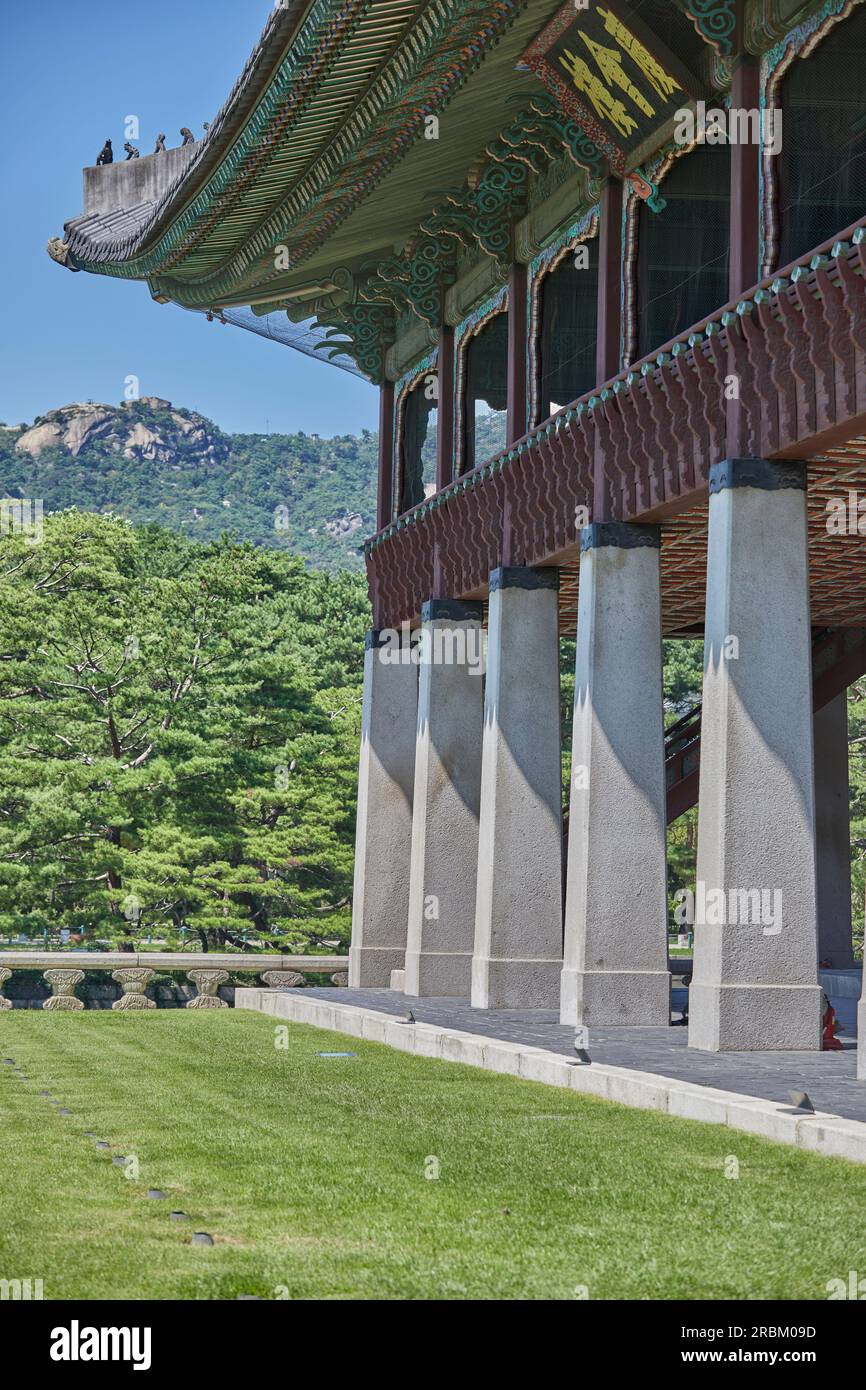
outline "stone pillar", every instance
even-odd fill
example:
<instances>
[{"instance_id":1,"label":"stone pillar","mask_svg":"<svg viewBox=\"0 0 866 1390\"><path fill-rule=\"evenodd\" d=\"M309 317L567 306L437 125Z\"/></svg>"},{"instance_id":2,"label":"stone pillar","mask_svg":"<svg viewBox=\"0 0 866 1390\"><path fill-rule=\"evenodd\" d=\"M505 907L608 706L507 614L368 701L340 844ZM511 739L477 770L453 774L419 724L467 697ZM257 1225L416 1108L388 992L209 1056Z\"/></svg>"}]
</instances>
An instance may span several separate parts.
<instances>
[{"instance_id":1,"label":"stone pillar","mask_svg":"<svg viewBox=\"0 0 866 1390\"><path fill-rule=\"evenodd\" d=\"M561 745L560 732L558 570L506 567L491 573L480 809L478 869L471 1002L477 1008L556 1008L562 960L562 912Z\"/></svg>"},{"instance_id":2,"label":"stone pillar","mask_svg":"<svg viewBox=\"0 0 866 1390\"><path fill-rule=\"evenodd\" d=\"M398 642L396 633L371 630L366 639L353 902L352 941L349 958L349 983L354 987L388 987L392 969L403 969L406 947L412 826L412 808L419 671L408 642Z\"/></svg>"},{"instance_id":3,"label":"stone pillar","mask_svg":"<svg viewBox=\"0 0 866 1390\"><path fill-rule=\"evenodd\" d=\"M711 468L699 805L694 972L690 995L689 1045L706 1050L817 1050L820 1046L821 992L817 983L817 921L811 649L806 513L806 474L803 462L729 459Z\"/></svg>"},{"instance_id":4,"label":"stone pillar","mask_svg":"<svg viewBox=\"0 0 866 1390\"><path fill-rule=\"evenodd\" d=\"M422 618L408 926L404 989L408 995L469 997L474 937L483 714L482 605L436 598L423 605Z\"/></svg>"},{"instance_id":5,"label":"stone pillar","mask_svg":"<svg viewBox=\"0 0 866 1390\"><path fill-rule=\"evenodd\" d=\"M584 527L581 542L564 955L561 989L561 1022L589 1026L670 1024L670 979L667 963L666 839L660 583L660 535L657 527L607 522Z\"/></svg>"},{"instance_id":6,"label":"stone pillar","mask_svg":"<svg viewBox=\"0 0 866 1390\"><path fill-rule=\"evenodd\" d=\"M818 948L818 961L828 960L834 969L849 969L855 966L852 936L848 737L847 692L843 691L814 715L814 741Z\"/></svg>"}]
</instances>

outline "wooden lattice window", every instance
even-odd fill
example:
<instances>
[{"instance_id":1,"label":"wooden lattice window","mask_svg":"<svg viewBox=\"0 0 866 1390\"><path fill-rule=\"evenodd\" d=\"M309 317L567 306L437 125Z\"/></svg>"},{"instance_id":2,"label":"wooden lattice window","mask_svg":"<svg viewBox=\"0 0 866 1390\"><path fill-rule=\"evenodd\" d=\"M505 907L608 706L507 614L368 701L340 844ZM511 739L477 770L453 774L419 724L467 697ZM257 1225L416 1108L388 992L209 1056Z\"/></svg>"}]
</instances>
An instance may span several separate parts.
<instances>
[{"instance_id":1,"label":"wooden lattice window","mask_svg":"<svg viewBox=\"0 0 866 1390\"><path fill-rule=\"evenodd\" d=\"M543 278L539 291L540 335L537 398L539 419L545 419L560 408L593 389L596 384L596 335L597 313L598 243L595 237L570 249Z\"/></svg>"},{"instance_id":2,"label":"wooden lattice window","mask_svg":"<svg viewBox=\"0 0 866 1390\"><path fill-rule=\"evenodd\" d=\"M462 471L471 470L479 462L494 455L505 446L507 429L508 349L508 312L497 312L469 340L466 349Z\"/></svg>"},{"instance_id":3,"label":"wooden lattice window","mask_svg":"<svg viewBox=\"0 0 866 1390\"><path fill-rule=\"evenodd\" d=\"M782 143L776 162L776 216L779 240L778 265L785 265L808 252L866 214L866 5L859 5L848 18L836 23L812 51L791 63L781 83Z\"/></svg>"},{"instance_id":4,"label":"wooden lattice window","mask_svg":"<svg viewBox=\"0 0 866 1390\"><path fill-rule=\"evenodd\" d=\"M402 405L399 462L399 512L403 513L418 504L435 491L437 407L435 393L430 388L430 382L436 378L428 373L405 395Z\"/></svg>"},{"instance_id":5,"label":"wooden lattice window","mask_svg":"<svg viewBox=\"0 0 866 1390\"><path fill-rule=\"evenodd\" d=\"M638 357L646 356L727 302L728 284L730 176L730 147L726 144L699 145L675 160L660 190L666 205L658 214L642 201L638 215L636 277Z\"/></svg>"}]
</instances>

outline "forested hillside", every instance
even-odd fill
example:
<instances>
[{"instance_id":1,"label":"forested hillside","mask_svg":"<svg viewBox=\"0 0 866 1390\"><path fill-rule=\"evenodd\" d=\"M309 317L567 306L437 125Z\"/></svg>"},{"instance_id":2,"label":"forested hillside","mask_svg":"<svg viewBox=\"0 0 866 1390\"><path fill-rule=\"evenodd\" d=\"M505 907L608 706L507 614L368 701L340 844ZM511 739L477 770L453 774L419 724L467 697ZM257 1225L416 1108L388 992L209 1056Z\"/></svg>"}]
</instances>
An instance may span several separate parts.
<instances>
[{"instance_id":1,"label":"forested hillside","mask_svg":"<svg viewBox=\"0 0 866 1390\"><path fill-rule=\"evenodd\" d=\"M42 498L46 512L75 507L83 511L111 512L139 524L157 522L201 542L213 541L227 531L240 538L302 556L315 567L327 569L363 568L357 547L374 528L377 440L372 433L326 439L304 433L227 435L202 416L151 396L115 407L85 403L52 410L28 427L0 427L0 496Z\"/></svg>"}]
</instances>

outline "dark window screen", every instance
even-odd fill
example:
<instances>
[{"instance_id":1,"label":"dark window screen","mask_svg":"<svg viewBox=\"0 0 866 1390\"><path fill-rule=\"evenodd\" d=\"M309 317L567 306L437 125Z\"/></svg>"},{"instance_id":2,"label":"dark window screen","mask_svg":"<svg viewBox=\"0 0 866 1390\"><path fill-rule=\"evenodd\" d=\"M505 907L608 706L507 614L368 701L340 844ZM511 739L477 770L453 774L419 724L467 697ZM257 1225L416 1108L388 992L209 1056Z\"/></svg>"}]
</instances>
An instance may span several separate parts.
<instances>
[{"instance_id":1,"label":"dark window screen","mask_svg":"<svg viewBox=\"0 0 866 1390\"><path fill-rule=\"evenodd\" d=\"M647 355L727 302L728 280L730 146L705 144L678 158L659 189L667 207L655 214L644 201L639 208L637 274L638 327L638 357Z\"/></svg>"},{"instance_id":2,"label":"dark window screen","mask_svg":"<svg viewBox=\"0 0 866 1390\"><path fill-rule=\"evenodd\" d=\"M597 301L597 240L593 239L577 248L588 256L586 268L576 269L575 255L571 252L543 279L541 293L541 330L539 388L539 418L543 419L596 386L595 371Z\"/></svg>"},{"instance_id":3,"label":"dark window screen","mask_svg":"<svg viewBox=\"0 0 866 1390\"><path fill-rule=\"evenodd\" d=\"M631 9L662 41L668 49L696 73L700 73L707 50L707 46L693 22L677 6L677 0L631 0Z\"/></svg>"},{"instance_id":4,"label":"dark window screen","mask_svg":"<svg viewBox=\"0 0 866 1390\"><path fill-rule=\"evenodd\" d=\"M463 472L469 470L504 447L506 435L508 336L508 313L497 313L470 341L466 353Z\"/></svg>"},{"instance_id":5,"label":"dark window screen","mask_svg":"<svg viewBox=\"0 0 866 1390\"><path fill-rule=\"evenodd\" d=\"M435 427L437 416L436 401L428 398L424 381L405 397L400 455L400 474L401 482L399 508L401 513L420 503L435 487Z\"/></svg>"},{"instance_id":6,"label":"dark window screen","mask_svg":"<svg viewBox=\"0 0 866 1390\"><path fill-rule=\"evenodd\" d=\"M858 6L850 18L838 24L808 57L794 61L782 83L782 147L775 165L778 177L779 265L785 265L841 231L866 213L866 7Z\"/></svg>"}]
</instances>

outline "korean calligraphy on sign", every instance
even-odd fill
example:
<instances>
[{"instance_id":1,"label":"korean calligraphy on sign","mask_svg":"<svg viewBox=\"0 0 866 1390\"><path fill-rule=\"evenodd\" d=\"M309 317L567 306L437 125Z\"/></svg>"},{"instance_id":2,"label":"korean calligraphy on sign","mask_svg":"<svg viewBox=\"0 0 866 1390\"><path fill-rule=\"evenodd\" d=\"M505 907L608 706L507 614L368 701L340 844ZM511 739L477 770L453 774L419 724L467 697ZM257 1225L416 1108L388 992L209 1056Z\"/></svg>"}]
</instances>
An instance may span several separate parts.
<instances>
[{"instance_id":1,"label":"korean calligraphy on sign","mask_svg":"<svg viewBox=\"0 0 866 1390\"><path fill-rule=\"evenodd\" d=\"M569 0L532 44L522 61L541 79L565 110L607 155L615 171L623 173L631 153L646 142L656 129L663 128L697 91L696 80L632 14L622 11L616 0L590 0L582 9Z\"/></svg>"}]
</instances>

